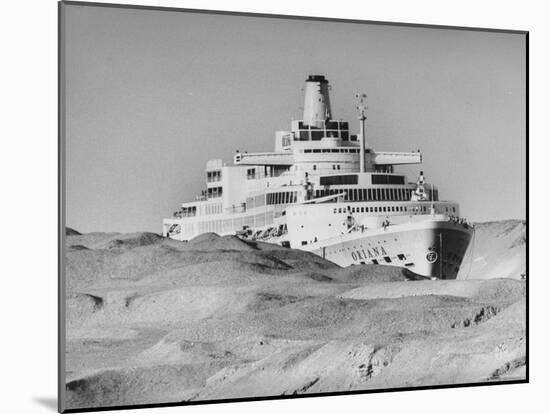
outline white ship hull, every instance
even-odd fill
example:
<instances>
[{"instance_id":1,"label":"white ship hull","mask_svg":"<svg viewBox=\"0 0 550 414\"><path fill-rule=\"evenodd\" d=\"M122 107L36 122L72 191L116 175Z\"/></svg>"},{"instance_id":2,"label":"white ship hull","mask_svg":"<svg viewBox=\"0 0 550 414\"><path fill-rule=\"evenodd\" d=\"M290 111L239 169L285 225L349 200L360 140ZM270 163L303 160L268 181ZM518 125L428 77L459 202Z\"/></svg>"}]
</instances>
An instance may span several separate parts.
<instances>
[{"instance_id":1,"label":"white ship hull","mask_svg":"<svg viewBox=\"0 0 550 414\"><path fill-rule=\"evenodd\" d=\"M333 238L310 244L301 248L319 255L343 267L364 264L378 264L403 267L419 275L432 278L449 279L455 279L462 263L473 232L472 227L450 221L431 220L417 222L376 229L350 232Z\"/></svg>"}]
</instances>

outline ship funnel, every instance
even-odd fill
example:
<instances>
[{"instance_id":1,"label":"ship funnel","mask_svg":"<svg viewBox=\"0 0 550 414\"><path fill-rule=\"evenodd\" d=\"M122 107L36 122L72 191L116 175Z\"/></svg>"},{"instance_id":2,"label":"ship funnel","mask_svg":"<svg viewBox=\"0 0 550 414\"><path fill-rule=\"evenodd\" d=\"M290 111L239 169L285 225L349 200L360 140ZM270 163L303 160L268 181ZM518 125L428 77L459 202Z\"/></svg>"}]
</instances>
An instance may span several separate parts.
<instances>
[{"instance_id":1,"label":"ship funnel","mask_svg":"<svg viewBox=\"0 0 550 414\"><path fill-rule=\"evenodd\" d=\"M303 121L304 125L320 128L324 128L324 122L331 119L331 111L329 95L329 84L323 75L310 75L306 81Z\"/></svg>"}]
</instances>

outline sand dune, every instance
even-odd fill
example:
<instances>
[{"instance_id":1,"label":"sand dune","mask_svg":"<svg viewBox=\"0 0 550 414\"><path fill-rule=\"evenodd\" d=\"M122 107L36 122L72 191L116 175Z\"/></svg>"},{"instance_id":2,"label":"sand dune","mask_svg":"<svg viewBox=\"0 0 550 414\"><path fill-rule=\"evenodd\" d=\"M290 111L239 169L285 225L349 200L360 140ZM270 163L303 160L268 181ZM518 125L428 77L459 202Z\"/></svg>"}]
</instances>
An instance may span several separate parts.
<instances>
[{"instance_id":1,"label":"sand dune","mask_svg":"<svg viewBox=\"0 0 550 414\"><path fill-rule=\"evenodd\" d=\"M325 392L516 379L525 375L525 282L501 277L515 277L521 266L506 270L498 261L521 256L521 222L484 224L477 232L478 249L475 258L484 257L485 264L471 265L478 280L436 281L415 281L398 268L368 265L343 269L312 254L262 243L249 243L236 238L205 234L185 244L149 233L113 234L67 232L67 391L69 408Z\"/></svg>"},{"instance_id":2,"label":"sand dune","mask_svg":"<svg viewBox=\"0 0 550 414\"><path fill-rule=\"evenodd\" d=\"M526 272L526 222L519 220L507 220L498 222L476 223L475 228L475 233L458 276L459 279L473 279L508 278L521 279Z\"/></svg>"}]
</instances>

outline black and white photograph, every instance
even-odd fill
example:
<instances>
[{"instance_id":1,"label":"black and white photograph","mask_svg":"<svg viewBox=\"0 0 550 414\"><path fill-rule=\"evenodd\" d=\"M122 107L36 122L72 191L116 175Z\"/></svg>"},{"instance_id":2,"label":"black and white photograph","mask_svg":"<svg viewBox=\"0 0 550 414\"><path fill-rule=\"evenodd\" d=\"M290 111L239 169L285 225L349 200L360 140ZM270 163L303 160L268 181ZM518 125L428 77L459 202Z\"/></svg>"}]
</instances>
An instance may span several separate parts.
<instances>
[{"instance_id":1,"label":"black and white photograph","mask_svg":"<svg viewBox=\"0 0 550 414\"><path fill-rule=\"evenodd\" d=\"M527 288L528 284L528 31L456 27L381 22L61 1L59 5L60 295L60 411L74 411L289 398L528 382Z\"/></svg>"}]
</instances>

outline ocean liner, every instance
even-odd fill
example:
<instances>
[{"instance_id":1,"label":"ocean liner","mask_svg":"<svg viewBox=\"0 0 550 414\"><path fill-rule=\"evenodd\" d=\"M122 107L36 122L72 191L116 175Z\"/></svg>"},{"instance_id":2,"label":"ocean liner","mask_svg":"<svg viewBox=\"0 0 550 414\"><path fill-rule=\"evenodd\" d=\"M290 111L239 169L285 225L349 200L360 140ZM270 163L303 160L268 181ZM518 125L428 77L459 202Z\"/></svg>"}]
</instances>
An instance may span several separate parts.
<instances>
[{"instance_id":1,"label":"ocean liner","mask_svg":"<svg viewBox=\"0 0 550 414\"><path fill-rule=\"evenodd\" d=\"M440 201L437 187L426 182L421 170L415 182L408 182L406 175L393 172L396 165L422 164L421 152L376 152L367 141L365 126L366 114L365 95L357 95L359 134L351 135L348 121L333 119L329 95L329 82L323 75L312 75L306 80L303 119L292 121L290 131L276 131L274 152L249 153L236 151L233 165L227 165L217 158L206 163L206 188L193 202L184 202L174 216L163 220L163 235L178 240L187 241L202 233L213 232L223 235L235 234L244 239L274 243L287 247L313 252L341 266L378 264L402 267L420 276L445 279L456 278L474 230L460 215L458 203L450 201Z\"/></svg>"}]
</instances>

